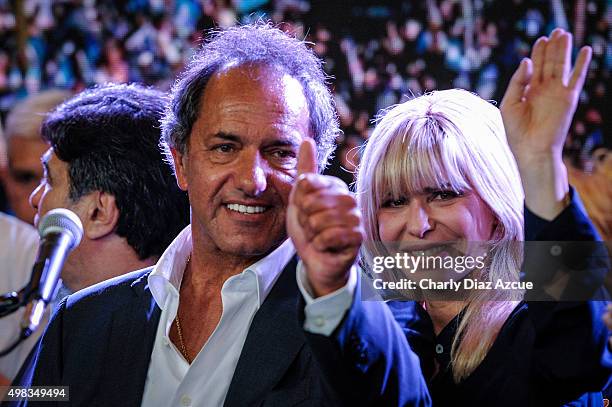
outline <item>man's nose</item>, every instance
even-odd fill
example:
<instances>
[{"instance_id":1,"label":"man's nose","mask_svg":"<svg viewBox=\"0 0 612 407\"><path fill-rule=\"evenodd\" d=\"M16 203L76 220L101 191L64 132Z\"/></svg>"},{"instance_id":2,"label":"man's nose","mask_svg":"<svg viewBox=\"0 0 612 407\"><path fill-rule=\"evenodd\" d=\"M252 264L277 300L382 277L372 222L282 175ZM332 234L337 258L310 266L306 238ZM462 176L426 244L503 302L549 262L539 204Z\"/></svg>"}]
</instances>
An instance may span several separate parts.
<instances>
[{"instance_id":1,"label":"man's nose","mask_svg":"<svg viewBox=\"0 0 612 407\"><path fill-rule=\"evenodd\" d=\"M425 233L431 229L430 219L426 208L420 200L416 199L412 199L408 207L407 230L409 234L420 239L424 238Z\"/></svg>"},{"instance_id":2,"label":"man's nose","mask_svg":"<svg viewBox=\"0 0 612 407\"><path fill-rule=\"evenodd\" d=\"M267 163L258 151L256 152L250 153L240 158L240 164L236 176L238 183L238 187L245 195L253 197L258 196L266 190L267 186Z\"/></svg>"},{"instance_id":3,"label":"man's nose","mask_svg":"<svg viewBox=\"0 0 612 407\"><path fill-rule=\"evenodd\" d=\"M44 189L43 183L41 182L32 192L29 196L29 203L34 209L38 210L38 208L43 189Z\"/></svg>"}]
</instances>

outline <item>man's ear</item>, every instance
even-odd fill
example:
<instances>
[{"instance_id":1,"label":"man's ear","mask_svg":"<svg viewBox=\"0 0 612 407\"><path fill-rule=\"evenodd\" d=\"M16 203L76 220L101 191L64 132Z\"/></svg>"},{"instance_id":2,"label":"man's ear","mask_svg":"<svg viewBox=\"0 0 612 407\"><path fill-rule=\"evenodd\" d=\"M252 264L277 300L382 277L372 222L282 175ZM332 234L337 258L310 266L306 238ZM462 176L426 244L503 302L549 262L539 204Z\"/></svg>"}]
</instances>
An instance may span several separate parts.
<instances>
[{"instance_id":1,"label":"man's ear","mask_svg":"<svg viewBox=\"0 0 612 407\"><path fill-rule=\"evenodd\" d=\"M120 213L116 205L115 197L111 194L99 191L91 192L87 197L83 197L86 206L85 211L85 218L83 224L84 228L84 232L87 237L92 240L99 239L115 232L118 222Z\"/></svg>"},{"instance_id":2,"label":"man's ear","mask_svg":"<svg viewBox=\"0 0 612 407\"><path fill-rule=\"evenodd\" d=\"M186 155L181 153L175 148L170 148L174 163L175 173L177 179L177 183L180 189L186 192L188 188L187 171L187 159Z\"/></svg>"}]
</instances>

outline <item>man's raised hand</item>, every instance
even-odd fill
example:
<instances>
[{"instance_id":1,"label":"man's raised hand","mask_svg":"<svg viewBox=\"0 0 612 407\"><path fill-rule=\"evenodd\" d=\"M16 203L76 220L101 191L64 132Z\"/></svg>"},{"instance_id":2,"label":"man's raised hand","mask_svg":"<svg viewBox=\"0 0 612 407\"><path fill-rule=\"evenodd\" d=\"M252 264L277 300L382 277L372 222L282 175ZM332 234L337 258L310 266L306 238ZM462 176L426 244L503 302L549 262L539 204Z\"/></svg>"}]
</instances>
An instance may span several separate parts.
<instances>
[{"instance_id":1,"label":"man's raised hand","mask_svg":"<svg viewBox=\"0 0 612 407\"><path fill-rule=\"evenodd\" d=\"M323 175L317 173L316 155L314 142L310 139L306 139L301 144L298 156L297 171L297 178L290 195L287 216L287 226L288 232L304 265L309 282L316 297L328 294L344 286L348 280L350 269L357 257L364 233L361 221L361 215L355 199L343 182L337 178Z\"/></svg>"}]
</instances>

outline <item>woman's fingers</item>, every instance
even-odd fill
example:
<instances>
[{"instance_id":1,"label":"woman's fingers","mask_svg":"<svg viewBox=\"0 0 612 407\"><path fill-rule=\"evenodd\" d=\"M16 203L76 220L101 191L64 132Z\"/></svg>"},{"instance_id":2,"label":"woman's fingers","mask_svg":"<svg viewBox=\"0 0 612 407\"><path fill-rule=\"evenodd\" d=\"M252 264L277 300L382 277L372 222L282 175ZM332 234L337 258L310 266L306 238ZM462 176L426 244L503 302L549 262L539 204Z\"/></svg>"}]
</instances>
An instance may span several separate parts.
<instances>
[{"instance_id":1,"label":"woman's fingers","mask_svg":"<svg viewBox=\"0 0 612 407\"><path fill-rule=\"evenodd\" d=\"M578 55L575 66L572 73L569 84L569 88L573 90L579 91L583 87L588 69L591 59L592 54L592 50L590 46L583 46Z\"/></svg>"},{"instance_id":2,"label":"woman's fingers","mask_svg":"<svg viewBox=\"0 0 612 407\"><path fill-rule=\"evenodd\" d=\"M545 57L545 52L548 41L548 37L540 37L535 43L532 50L531 59L533 63L533 79L534 83L538 83L542 81L543 75L543 68Z\"/></svg>"}]
</instances>

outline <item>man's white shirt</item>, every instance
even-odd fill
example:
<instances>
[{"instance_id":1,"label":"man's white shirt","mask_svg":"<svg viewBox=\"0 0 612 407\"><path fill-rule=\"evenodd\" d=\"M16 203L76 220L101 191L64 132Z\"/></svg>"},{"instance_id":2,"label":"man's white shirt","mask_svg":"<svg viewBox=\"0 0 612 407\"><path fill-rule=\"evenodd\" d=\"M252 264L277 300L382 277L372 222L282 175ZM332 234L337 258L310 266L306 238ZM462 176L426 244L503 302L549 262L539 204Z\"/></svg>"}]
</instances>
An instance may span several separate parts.
<instances>
[{"instance_id":1,"label":"man's white shirt","mask_svg":"<svg viewBox=\"0 0 612 407\"><path fill-rule=\"evenodd\" d=\"M177 237L161 257L148 278L149 286L154 299L161 310L161 314L146 380L142 403L143 407L164 406L222 406L226 396L253 318L271 290L283 270L296 252L291 240L287 240L267 256L224 282L221 292L223 311L219 323L205 344L190 365L170 340L169 332L178 310L180 286L187 261L192 250L191 227L187 226ZM340 323L345 313L351 306L356 285L357 273L353 266L347 285L331 294L314 299L301 262L299 262L296 276L299 289L306 301L304 330L317 334L330 335Z\"/></svg>"}]
</instances>

